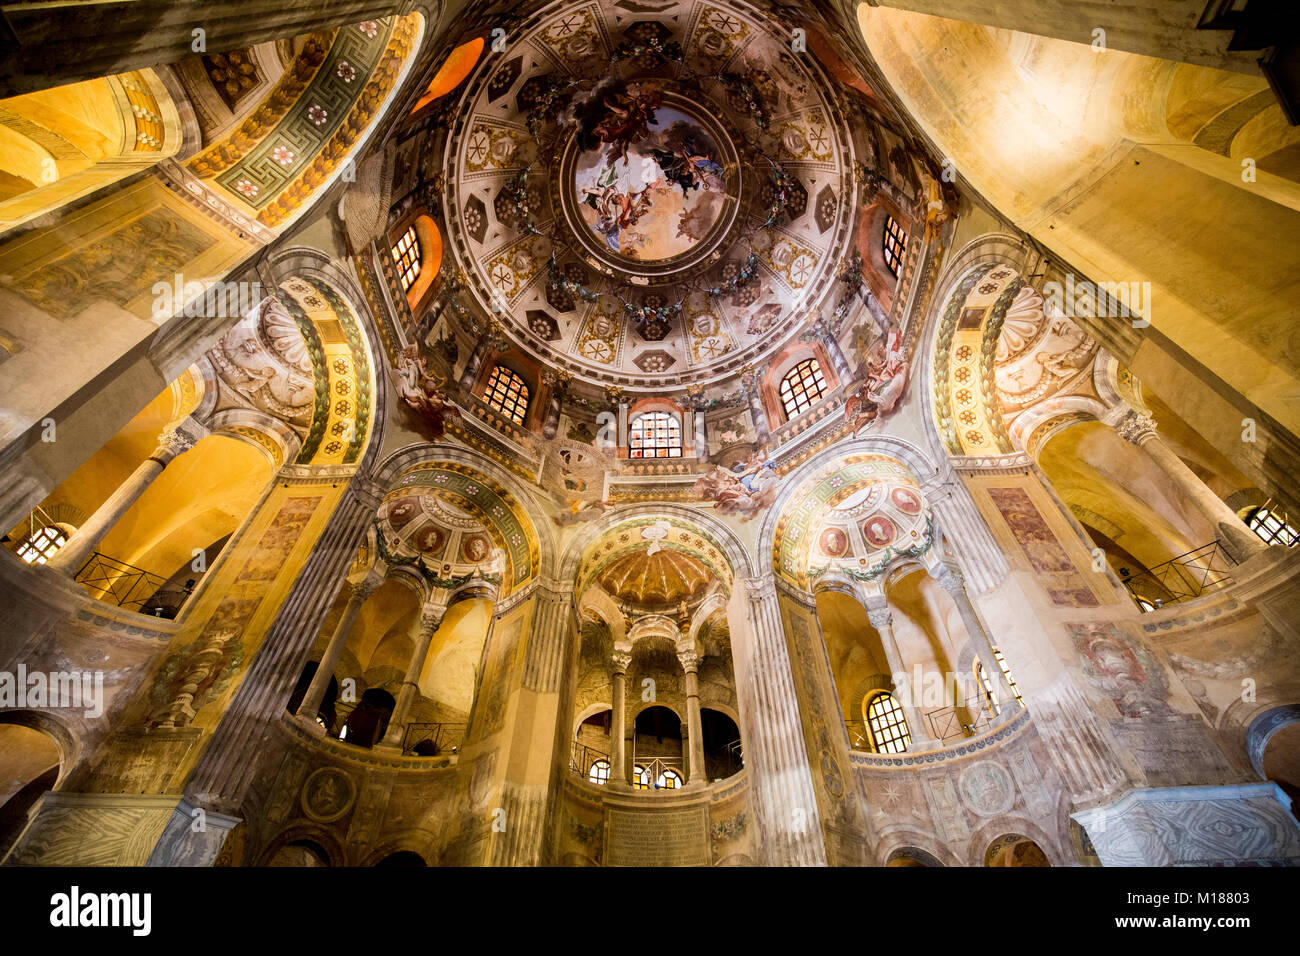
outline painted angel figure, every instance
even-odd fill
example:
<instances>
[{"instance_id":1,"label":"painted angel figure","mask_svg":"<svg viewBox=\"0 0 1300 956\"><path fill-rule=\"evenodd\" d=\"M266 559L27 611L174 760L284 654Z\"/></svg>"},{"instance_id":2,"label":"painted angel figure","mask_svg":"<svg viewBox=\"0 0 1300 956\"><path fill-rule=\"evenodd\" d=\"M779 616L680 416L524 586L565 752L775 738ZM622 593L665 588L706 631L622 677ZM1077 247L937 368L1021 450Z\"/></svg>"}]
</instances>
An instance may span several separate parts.
<instances>
[{"instance_id":1,"label":"painted angel figure","mask_svg":"<svg viewBox=\"0 0 1300 956\"><path fill-rule=\"evenodd\" d=\"M451 417L459 417L459 411L445 400L443 390L447 384L446 380L430 373L425 362L420 356L417 344L411 343L403 351L396 367L399 393L406 404L422 416L429 423L433 439L441 438L445 433L445 421Z\"/></svg>"},{"instance_id":2,"label":"painted angel figure","mask_svg":"<svg viewBox=\"0 0 1300 956\"><path fill-rule=\"evenodd\" d=\"M662 98L658 88L648 84L631 84L623 91L613 90L606 93L601 100L605 116L592 128L592 134L601 142L608 146L606 157L608 162L613 163L626 157L630 143L647 135L657 110L662 104Z\"/></svg>"},{"instance_id":3,"label":"painted angel figure","mask_svg":"<svg viewBox=\"0 0 1300 956\"><path fill-rule=\"evenodd\" d=\"M907 359L903 346L901 329L895 326L890 329L883 346L877 354L868 358L865 382L846 400L845 413L856 434L896 408L905 390L907 382Z\"/></svg>"},{"instance_id":4,"label":"painted angel figure","mask_svg":"<svg viewBox=\"0 0 1300 956\"><path fill-rule=\"evenodd\" d=\"M736 464L730 472L721 466L716 466L697 480L694 491L701 500L713 500L715 508L723 513L740 515L742 521L750 520L775 501L781 478L775 472L775 462L768 458L765 450L759 450L752 453L745 462Z\"/></svg>"}]
</instances>

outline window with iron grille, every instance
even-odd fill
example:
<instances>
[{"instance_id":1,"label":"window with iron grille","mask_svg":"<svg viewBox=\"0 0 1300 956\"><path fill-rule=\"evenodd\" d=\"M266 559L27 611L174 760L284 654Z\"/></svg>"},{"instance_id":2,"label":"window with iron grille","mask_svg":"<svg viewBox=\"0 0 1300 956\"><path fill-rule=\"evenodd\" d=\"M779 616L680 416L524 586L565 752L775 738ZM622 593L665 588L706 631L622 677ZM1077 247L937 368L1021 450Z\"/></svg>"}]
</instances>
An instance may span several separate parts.
<instances>
[{"instance_id":1,"label":"window with iron grille","mask_svg":"<svg viewBox=\"0 0 1300 956\"><path fill-rule=\"evenodd\" d=\"M44 564L67 542L67 534L55 524L40 528L17 546L16 553L19 558L29 564Z\"/></svg>"},{"instance_id":2,"label":"window with iron grille","mask_svg":"<svg viewBox=\"0 0 1300 956\"><path fill-rule=\"evenodd\" d=\"M878 753L895 754L905 752L910 744L910 735L902 709L892 695L884 691L873 696L867 706L867 724L872 737L873 749Z\"/></svg>"},{"instance_id":3,"label":"window with iron grille","mask_svg":"<svg viewBox=\"0 0 1300 956\"><path fill-rule=\"evenodd\" d=\"M610 774L610 763L605 760L597 760L592 763L588 773L588 781L594 784L603 785L608 781Z\"/></svg>"},{"instance_id":4,"label":"window with iron grille","mask_svg":"<svg viewBox=\"0 0 1300 956\"><path fill-rule=\"evenodd\" d=\"M518 374L499 364L493 370L489 379L485 399L487 404L517 424L522 426L528 409L529 399L529 389Z\"/></svg>"},{"instance_id":5,"label":"window with iron grille","mask_svg":"<svg viewBox=\"0 0 1300 956\"><path fill-rule=\"evenodd\" d=\"M391 249L392 257L397 268L403 291L408 291L420 273L421 267L421 251L414 226L410 226Z\"/></svg>"},{"instance_id":6,"label":"window with iron grille","mask_svg":"<svg viewBox=\"0 0 1300 956\"><path fill-rule=\"evenodd\" d=\"M883 234L883 255L886 265L896 278L900 274L908 235L893 217L887 214Z\"/></svg>"},{"instance_id":7,"label":"window with iron grille","mask_svg":"<svg viewBox=\"0 0 1300 956\"><path fill-rule=\"evenodd\" d=\"M1008 686L1013 693L1018 703L1021 707L1025 706L1023 698L1011 673L1008 665L999 649L995 647L992 650L994 657L1001 669Z\"/></svg>"},{"instance_id":8,"label":"window with iron grille","mask_svg":"<svg viewBox=\"0 0 1300 956\"><path fill-rule=\"evenodd\" d=\"M819 400L826 391L826 383L819 363L814 357L801 362L784 377L780 389L780 395L787 418L792 418L809 408Z\"/></svg>"},{"instance_id":9,"label":"window with iron grille","mask_svg":"<svg viewBox=\"0 0 1300 956\"><path fill-rule=\"evenodd\" d=\"M629 432L629 457L634 459L649 458L682 458L682 444L681 425L676 416L665 412L648 412L638 416L632 421Z\"/></svg>"},{"instance_id":10,"label":"window with iron grille","mask_svg":"<svg viewBox=\"0 0 1300 956\"><path fill-rule=\"evenodd\" d=\"M1269 544L1280 544L1287 547L1295 546L1300 540L1300 533L1288 523L1285 516L1279 514L1267 505L1252 512L1247 525L1264 541Z\"/></svg>"}]
</instances>

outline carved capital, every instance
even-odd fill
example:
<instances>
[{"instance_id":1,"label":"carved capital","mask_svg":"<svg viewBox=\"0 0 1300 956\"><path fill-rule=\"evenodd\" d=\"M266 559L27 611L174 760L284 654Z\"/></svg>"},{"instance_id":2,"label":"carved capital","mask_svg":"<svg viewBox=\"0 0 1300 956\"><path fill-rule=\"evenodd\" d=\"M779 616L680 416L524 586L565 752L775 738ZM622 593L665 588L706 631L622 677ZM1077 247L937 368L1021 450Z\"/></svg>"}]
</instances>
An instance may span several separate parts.
<instances>
[{"instance_id":1,"label":"carved capital","mask_svg":"<svg viewBox=\"0 0 1300 956\"><path fill-rule=\"evenodd\" d=\"M1137 446L1156 436L1156 423L1151 416L1134 410L1130 410L1113 423L1112 427L1121 438Z\"/></svg>"},{"instance_id":2,"label":"carved capital","mask_svg":"<svg viewBox=\"0 0 1300 956\"><path fill-rule=\"evenodd\" d=\"M944 566L934 576L942 588L955 597L963 593L965 589L965 583L960 571Z\"/></svg>"},{"instance_id":3,"label":"carved capital","mask_svg":"<svg viewBox=\"0 0 1300 956\"><path fill-rule=\"evenodd\" d=\"M632 657L631 650L626 650L616 649L611 656L611 664L615 673L625 673L630 665Z\"/></svg>"},{"instance_id":4,"label":"carved capital","mask_svg":"<svg viewBox=\"0 0 1300 956\"><path fill-rule=\"evenodd\" d=\"M151 457L165 465L177 456L193 447L196 443L208 430L196 423L186 420L164 431L159 437L157 446Z\"/></svg>"},{"instance_id":5,"label":"carved capital","mask_svg":"<svg viewBox=\"0 0 1300 956\"><path fill-rule=\"evenodd\" d=\"M677 656L685 672L690 673L698 673L699 666L701 661L701 656L693 651L680 651Z\"/></svg>"},{"instance_id":6,"label":"carved capital","mask_svg":"<svg viewBox=\"0 0 1300 956\"><path fill-rule=\"evenodd\" d=\"M892 617L891 612L887 604L868 604L866 609L869 622L879 633L892 628Z\"/></svg>"},{"instance_id":7,"label":"carved capital","mask_svg":"<svg viewBox=\"0 0 1300 956\"><path fill-rule=\"evenodd\" d=\"M350 595L353 599L363 602L369 598L381 586L383 582L369 577L359 582L355 582L350 585L351 590Z\"/></svg>"}]
</instances>

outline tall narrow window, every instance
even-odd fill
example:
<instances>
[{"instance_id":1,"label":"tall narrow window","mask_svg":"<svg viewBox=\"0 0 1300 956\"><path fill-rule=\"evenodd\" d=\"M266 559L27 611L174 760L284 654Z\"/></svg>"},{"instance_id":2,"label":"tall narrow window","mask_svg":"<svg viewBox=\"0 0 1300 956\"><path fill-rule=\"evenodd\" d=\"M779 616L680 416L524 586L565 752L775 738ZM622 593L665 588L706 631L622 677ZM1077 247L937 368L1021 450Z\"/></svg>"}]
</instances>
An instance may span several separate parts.
<instances>
[{"instance_id":1,"label":"tall narrow window","mask_svg":"<svg viewBox=\"0 0 1300 956\"><path fill-rule=\"evenodd\" d=\"M910 736L903 711L891 694L882 692L872 697L867 707L867 721L875 752L893 754L905 752L910 744Z\"/></svg>"},{"instance_id":2,"label":"tall narrow window","mask_svg":"<svg viewBox=\"0 0 1300 956\"><path fill-rule=\"evenodd\" d=\"M490 376L485 397L487 404L498 411L517 424L522 426L527 412L529 401L529 389L518 374L503 366L497 364Z\"/></svg>"},{"instance_id":3,"label":"tall narrow window","mask_svg":"<svg viewBox=\"0 0 1300 956\"><path fill-rule=\"evenodd\" d=\"M651 779L649 770L640 765L634 765L633 782L633 789L638 790L646 790L651 789Z\"/></svg>"},{"instance_id":4,"label":"tall narrow window","mask_svg":"<svg viewBox=\"0 0 1300 956\"><path fill-rule=\"evenodd\" d=\"M414 226L410 226L391 249L392 257L397 268L400 281L404 292L410 289L420 272L421 266L421 251Z\"/></svg>"},{"instance_id":5,"label":"tall narrow window","mask_svg":"<svg viewBox=\"0 0 1300 956\"><path fill-rule=\"evenodd\" d=\"M901 270L908 235L893 217L886 215L883 237L883 255L886 265L894 276L898 277Z\"/></svg>"},{"instance_id":6,"label":"tall narrow window","mask_svg":"<svg viewBox=\"0 0 1300 956\"><path fill-rule=\"evenodd\" d=\"M67 541L67 534L55 524L40 528L19 545L16 551L18 558L29 564L45 564Z\"/></svg>"},{"instance_id":7,"label":"tall narrow window","mask_svg":"<svg viewBox=\"0 0 1300 956\"><path fill-rule=\"evenodd\" d=\"M665 412L649 412L640 415L632 421L629 433L629 457L634 459L647 458L682 458L682 440L680 423L676 416Z\"/></svg>"},{"instance_id":8,"label":"tall narrow window","mask_svg":"<svg viewBox=\"0 0 1300 956\"><path fill-rule=\"evenodd\" d=\"M792 418L809 408L819 400L826 390L825 380L819 363L816 359L810 358L800 363L786 375L781 384L780 395L787 418Z\"/></svg>"},{"instance_id":9,"label":"tall narrow window","mask_svg":"<svg viewBox=\"0 0 1300 956\"><path fill-rule=\"evenodd\" d=\"M1011 673L1008 665L999 649L995 647L992 650L995 658L1001 669L1008 686L1013 693L1018 703L1021 707L1025 706L1023 698Z\"/></svg>"}]
</instances>

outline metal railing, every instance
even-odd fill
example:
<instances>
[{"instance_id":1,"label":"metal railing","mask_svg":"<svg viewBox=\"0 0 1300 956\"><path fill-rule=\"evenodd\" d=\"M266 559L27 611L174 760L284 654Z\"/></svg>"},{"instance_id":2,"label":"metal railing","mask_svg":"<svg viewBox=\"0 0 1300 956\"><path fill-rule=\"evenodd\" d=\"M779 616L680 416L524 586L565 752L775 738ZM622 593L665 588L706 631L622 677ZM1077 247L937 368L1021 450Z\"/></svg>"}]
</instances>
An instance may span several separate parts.
<instances>
[{"instance_id":1,"label":"metal railing","mask_svg":"<svg viewBox=\"0 0 1300 956\"><path fill-rule=\"evenodd\" d=\"M676 773L678 779L685 783L685 774L683 770L683 759L679 757L636 757L633 762L634 768L633 789L659 789L658 781L665 772L670 770ZM640 780L635 772L638 766L643 770Z\"/></svg>"},{"instance_id":2,"label":"metal railing","mask_svg":"<svg viewBox=\"0 0 1300 956\"><path fill-rule=\"evenodd\" d=\"M467 727L467 723L427 723L418 722L407 724L403 730L402 755L435 756L457 753L463 744Z\"/></svg>"},{"instance_id":3,"label":"metal railing","mask_svg":"<svg viewBox=\"0 0 1300 956\"><path fill-rule=\"evenodd\" d=\"M1187 552L1151 569L1144 569L1121 580L1140 609L1145 612L1196 598L1213 589L1232 582L1230 567L1231 561L1218 540Z\"/></svg>"},{"instance_id":4,"label":"metal railing","mask_svg":"<svg viewBox=\"0 0 1300 956\"><path fill-rule=\"evenodd\" d=\"M955 705L928 712L925 717L929 724L930 736L942 743L974 735L991 724L992 716L987 698L981 695L975 695L965 700L962 705Z\"/></svg>"},{"instance_id":5,"label":"metal railing","mask_svg":"<svg viewBox=\"0 0 1300 956\"><path fill-rule=\"evenodd\" d=\"M94 596L107 602L165 619L173 619L192 592L192 588L180 588L162 589L168 581L161 576L110 557L95 551L76 574L75 580L89 588Z\"/></svg>"},{"instance_id":6,"label":"metal railing","mask_svg":"<svg viewBox=\"0 0 1300 956\"><path fill-rule=\"evenodd\" d=\"M583 778L587 778L593 765L599 761L610 762L609 754L583 744L574 740L571 752L570 765L570 771L577 774Z\"/></svg>"}]
</instances>

